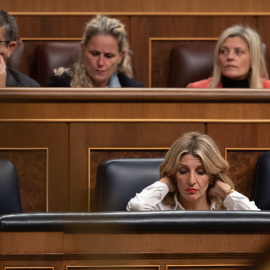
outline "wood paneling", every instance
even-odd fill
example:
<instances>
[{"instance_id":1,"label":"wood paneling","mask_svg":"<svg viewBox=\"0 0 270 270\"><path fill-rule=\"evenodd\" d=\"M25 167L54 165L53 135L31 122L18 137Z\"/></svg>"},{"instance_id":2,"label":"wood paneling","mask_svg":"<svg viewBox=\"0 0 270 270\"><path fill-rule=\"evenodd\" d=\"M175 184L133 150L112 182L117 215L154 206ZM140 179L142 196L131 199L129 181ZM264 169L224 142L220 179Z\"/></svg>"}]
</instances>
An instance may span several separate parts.
<instances>
[{"instance_id":1,"label":"wood paneling","mask_svg":"<svg viewBox=\"0 0 270 270\"><path fill-rule=\"evenodd\" d=\"M69 38L82 38L84 28L86 23L94 17L94 15L75 16L65 15L48 15L44 16L36 15L14 15L18 24L19 30L19 39L31 39L36 40L45 38L48 39L52 38L56 39L58 38L62 39ZM115 15L114 18L120 19L122 23L126 25L126 28L129 33L129 18L126 16L119 16ZM29 28L29 23L34 23L33 27Z\"/></svg>"},{"instance_id":2,"label":"wood paneling","mask_svg":"<svg viewBox=\"0 0 270 270\"><path fill-rule=\"evenodd\" d=\"M100 265L96 266L67 266L66 270L121 270L119 269L124 270L159 270L160 268L160 266L158 265L154 266L148 265L150 266L144 265Z\"/></svg>"},{"instance_id":3,"label":"wood paneling","mask_svg":"<svg viewBox=\"0 0 270 270\"><path fill-rule=\"evenodd\" d=\"M270 130L270 124L253 124L249 123L243 124L213 124L209 123L207 126L207 134L211 136L217 143L220 149L224 149L223 155L225 153L225 149L229 148L227 151L227 159L231 165L230 170L230 176L239 191L251 198L252 192L252 184L257 157L265 151L270 150L270 144L269 140ZM228 150L231 148L239 150ZM263 148L265 150L259 150Z\"/></svg>"},{"instance_id":4,"label":"wood paneling","mask_svg":"<svg viewBox=\"0 0 270 270\"><path fill-rule=\"evenodd\" d=\"M165 153L162 154L153 148L169 148L172 143L186 131L197 130L203 132L205 131L203 123L144 123L139 121L134 123L130 122L120 123L115 122L109 123L70 123L70 150L71 154L70 189L71 194L70 199L70 211L88 211L87 203L89 194L86 192L88 189L88 165L91 169L91 176L90 190L92 195L95 187L95 179L97 167L99 163L113 158L120 158L124 156L130 158L139 157L143 158L148 156L157 157L163 157ZM98 155L96 151L92 152L92 148L102 148ZM90 151L90 164L87 163L88 148ZM111 151L110 148L122 148L122 151L118 150ZM136 148L137 150L133 150L130 148ZM92 196L90 197L92 202Z\"/></svg>"},{"instance_id":5,"label":"wood paneling","mask_svg":"<svg viewBox=\"0 0 270 270\"><path fill-rule=\"evenodd\" d=\"M250 156L246 156L244 151L231 151L227 158L232 164L232 178L241 192L250 197L252 176L257 157L261 148L270 149L269 137L270 133L270 90L237 90L223 89L211 90L199 89L193 90L185 89L63 89L54 90L53 89L0 89L0 129L5 132L0 132L0 148L48 148L48 199L49 211L76 211L80 212L89 210L89 201L94 192L96 171L98 164L108 159L123 157L161 157L174 141L186 131L198 131L209 134L217 143L223 156L227 148L254 148ZM44 158L31 156L31 163L35 172L39 171L41 175L41 189L37 197L44 197ZM27 159L19 152L15 160L20 160L19 171L26 173L29 166ZM247 166L244 161L252 158L252 162ZM36 174L29 175L30 181L34 180ZM235 169L241 168L240 172ZM239 164L239 159L243 161Z\"/></svg>"},{"instance_id":6,"label":"wood paneling","mask_svg":"<svg viewBox=\"0 0 270 270\"><path fill-rule=\"evenodd\" d=\"M270 151L270 148L261 149L257 148L253 149L244 149L238 148L240 149L226 149L226 153L227 159L230 165L229 175L235 185L235 189L241 193L245 195L250 199L252 199L252 192L255 169L258 157L266 151ZM244 181L243 179L244 176Z\"/></svg>"},{"instance_id":7,"label":"wood paneling","mask_svg":"<svg viewBox=\"0 0 270 270\"><path fill-rule=\"evenodd\" d=\"M187 38L218 38L221 32L226 28L235 24L242 24L249 25L252 27L256 27L256 18L252 16L245 17L241 16L178 16L156 16L146 17L132 16L131 23L132 47L134 51L134 56L135 66L140 68L136 75L144 82L144 84L149 86L148 79L148 68L150 65L153 67L151 75L152 79L152 87L168 87L168 82L169 66L168 64L171 45L165 46L163 41L155 41L154 47L152 52L151 63L147 63L144 59L148 59L149 45L149 38L160 38L164 39L169 38ZM177 40L174 45L177 46Z\"/></svg>"},{"instance_id":8,"label":"wood paneling","mask_svg":"<svg viewBox=\"0 0 270 270\"><path fill-rule=\"evenodd\" d=\"M48 192L47 188L48 172L48 165L47 161L48 155L48 149L36 148L19 148L15 149L11 148L0 148L0 158L10 160L14 165L17 171L19 180L21 197L22 206L23 212L43 212L47 211L48 202L47 197Z\"/></svg>"},{"instance_id":9,"label":"wood paneling","mask_svg":"<svg viewBox=\"0 0 270 270\"><path fill-rule=\"evenodd\" d=\"M24 212L31 212L46 211L47 205L49 211L68 211L69 172L68 171L69 165L68 161L69 149L68 132L70 127L65 123L14 123L0 122L0 148L6 148L6 153L2 155L8 158L12 156L20 177L22 199ZM48 165L46 159L46 155L42 154L38 156L32 148L46 148L48 152ZM48 173L48 200L46 197L47 192L46 179ZM18 149L15 157L14 152L13 148ZM25 151L20 151L20 149L29 149Z\"/></svg>"},{"instance_id":10,"label":"wood paneling","mask_svg":"<svg viewBox=\"0 0 270 270\"><path fill-rule=\"evenodd\" d=\"M251 235L243 234L190 234L171 234L167 233L155 235L156 234L126 234L66 234L65 237L66 242L65 251L69 253L85 253L114 254L120 254L127 253L132 254L137 253L160 254L164 253L171 254L186 254L190 253L195 254L214 254L216 255L229 252L231 253L238 253L238 255L249 252L254 253L264 247L264 244L270 240L270 235L262 234ZM88 245L82 245L85 243L88 238ZM266 236L264 240L262 240L262 236ZM237 238L240 242L235 242ZM231 243L235 243L234 247ZM168 239L172 240L169 243ZM183 243L190 243L188 244L181 244Z\"/></svg>"},{"instance_id":11,"label":"wood paneling","mask_svg":"<svg viewBox=\"0 0 270 270\"><path fill-rule=\"evenodd\" d=\"M215 140L216 140L220 149L231 148L269 148L270 144L269 140L270 132L270 127L269 123L265 124L264 123L258 124L247 123L237 124L232 124L234 123L228 124L213 124L209 123L207 126L207 133Z\"/></svg>"},{"instance_id":12,"label":"wood paneling","mask_svg":"<svg viewBox=\"0 0 270 270\"><path fill-rule=\"evenodd\" d=\"M1 8L11 12L87 12L141 12L139 13L147 12L151 13L162 12L173 12L171 13L180 12L186 13L191 12L205 13L216 12L224 13L225 12L232 13L237 12L241 13L250 12L270 12L270 6L268 0L240 0L232 2L230 1L202 0L191 0L193 1L185 0L170 0L166 1L160 0L147 0L149 1L139 0L130 1L122 0L115 0L111 1L103 0L98 1L92 0L78 0L75 5L73 0L58 1L48 0L44 1L40 0L27 0L22 3L15 0L2 0L1 4Z\"/></svg>"},{"instance_id":13,"label":"wood paneling","mask_svg":"<svg viewBox=\"0 0 270 270\"><path fill-rule=\"evenodd\" d=\"M270 241L269 235L265 234L173 234L166 233L162 234L106 234L47 232L1 232L0 236L1 252L1 260L0 265L4 270L4 267L10 267L15 268L19 267L37 269L40 267L54 267L55 270L60 270L67 269L71 270L110 269L148 270L158 269L162 270L169 269L238 269L246 269L254 263L254 260Z\"/></svg>"},{"instance_id":14,"label":"wood paneling","mask_svg":"<svg viewBox=\"0 0 270 270\"><path fill-rule=\"evenodd\" d=\"M268 89L237 89L166 89L69 89L54 89L50 88L36 89L16 89L0 89L0 119L37 121L52 120L72 122L78 122L83 119L88 120L106 122L117 120L119 122L135 122L139 119L150 122L204 122L204 119L214 122L239 121L246 121L261 122L261 120L267 121L270 117L270 110L269 105L270 97L270 93Z\"/></svg>"}]
</instances>

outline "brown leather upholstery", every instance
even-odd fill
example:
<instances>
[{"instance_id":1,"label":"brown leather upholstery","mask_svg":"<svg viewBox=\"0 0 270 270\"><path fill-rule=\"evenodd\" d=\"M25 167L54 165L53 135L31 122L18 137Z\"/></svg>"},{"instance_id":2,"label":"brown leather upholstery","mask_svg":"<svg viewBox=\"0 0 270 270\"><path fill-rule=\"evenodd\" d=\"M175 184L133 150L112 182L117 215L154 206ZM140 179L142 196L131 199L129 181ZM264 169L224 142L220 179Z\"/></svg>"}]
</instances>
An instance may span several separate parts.
<instances>
[{"instance_id":1,"label":"brown leather upholstery","mask_svg":"<svg viewBox=\"0 0 270 270\"><path fill-rule=\"evenodd\" d=\"M169 87L186 87L188 83L194 82L203 79L205 79L211 76L213 67L213 55L216 41L202 41L198 42L182 42L172 49L170 57L170 68Z\"/></svg>"},{"instance_id":2,"label":"brown leather upholstery","mask_svg":"<svg viewBox=\"0 0 270 270\"><path fill-rule=\"evenodd\" d=\"M169 87L186 87L188 83L190 83L204 79L208 78L212 75L214 56L214 49L217 41L205 41L187 42L183 41L173 48L171 52L170 58ZM264 43L263 45L263 49L268 70L269 70L268 65L269 61L268 60L267 49Z\"/></svg>"},{"instance_id":3,"label":"brown leather upholstery","mask_svg":"<svg viewBox=\"0 0 270 270\"><path fill-rule=\"evenodd\" d=\"M33 69L33 76L40 84L40 85L44 87L48 85L49 81L54 69L61 67L68 67L72 65L76 61L80 48L80 41L71 41L55 42L51 42L47 42L40 45L36 47L34 54L35 59Z\"/></svg>"},{"instance_id":4,"label":"brown leather upholstery","mask_svg":"<svg viewBox=\"0 0 270 270\"><path fill-rule=\"evenodd\" d=\"M7 63L7 67L11 69L19 71L27 75L29 75L29 69L28 56L23 42L17 42L17 47L14 51L11 56L8 60Z\"/></svg>"}]
</instances>

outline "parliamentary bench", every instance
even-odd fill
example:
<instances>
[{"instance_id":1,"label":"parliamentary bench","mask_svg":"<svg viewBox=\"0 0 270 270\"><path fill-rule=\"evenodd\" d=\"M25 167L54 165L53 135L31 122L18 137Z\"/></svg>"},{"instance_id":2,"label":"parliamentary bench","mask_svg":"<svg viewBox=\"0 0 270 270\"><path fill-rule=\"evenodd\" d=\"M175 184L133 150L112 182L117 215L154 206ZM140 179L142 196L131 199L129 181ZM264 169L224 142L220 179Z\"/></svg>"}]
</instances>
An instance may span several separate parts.
<instances>
[{"instance_id":1,"label":"parliamentary bench","mask_svg":"<svg viewBox=\"0 0 270 270\"><path fill-rule=\"evenodd\" d=\"M251 269L270 242L270 212L266 211L173 211L151 212L122 212L76 213L36 213L4 215L0 217L0 266L4 269L39 269L48 268L57 270L64 269L76 270L87 269L122 269L134 269L138 270L151 269L179 269Z\"/></svg>"}]
</instances>

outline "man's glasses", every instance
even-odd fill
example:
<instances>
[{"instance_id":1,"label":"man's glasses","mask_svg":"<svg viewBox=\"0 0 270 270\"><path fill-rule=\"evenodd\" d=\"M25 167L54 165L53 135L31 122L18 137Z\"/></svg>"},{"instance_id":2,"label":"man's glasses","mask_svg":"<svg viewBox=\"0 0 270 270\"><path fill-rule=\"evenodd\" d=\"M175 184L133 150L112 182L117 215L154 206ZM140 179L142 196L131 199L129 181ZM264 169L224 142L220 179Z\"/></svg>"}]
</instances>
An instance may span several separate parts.
<instances>
[{"instance_id":1,"label":"man's glasses","mask_svg":"<svg viewBox=\"0 0 270 270\"><path fill-rule=\"evenodd\" d=\"M9 44L11 42L9 41L4 41L0 40L0 44L4 43Z\"/></svg>"}]
</instances>

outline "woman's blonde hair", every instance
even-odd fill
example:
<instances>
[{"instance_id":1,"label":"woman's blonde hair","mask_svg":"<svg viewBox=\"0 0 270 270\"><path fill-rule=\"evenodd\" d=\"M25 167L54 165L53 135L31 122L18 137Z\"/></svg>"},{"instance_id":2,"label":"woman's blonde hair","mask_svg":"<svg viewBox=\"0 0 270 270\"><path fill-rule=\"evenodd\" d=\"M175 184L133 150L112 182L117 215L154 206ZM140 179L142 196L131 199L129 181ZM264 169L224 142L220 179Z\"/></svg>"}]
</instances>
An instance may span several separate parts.
<instances>
[{"instance_id":1,"label":"woman's blonde hair","mask_svg":"<svg viewBox=\"0 0 270 270\"><path fill-rule=\"evenodd\" d=\"M176 140L166 154L164 160L160 166L160 179L166 176L173 179L179 168L180 161L183 156L189 154L200 158L202 162L209 177L217 178L226 183L232 188L234 188L233 182L231 180L228 176L229 165L227 161L222 157L218 147L209 135L201 134L198 132L188 132L183 134L180 138ZM171 205L175 205L174 197L180 195L178 190L174 193L170 193L165 197L163 202ZM216 198L217 201L220 200Z\"/></svg>"},{"instance_id":2,"label":"woman's blonde hair","mask_svg":"<svg viewBox=\"0 0 270 270\"><path fill-rule=\"evenodd\" d=\"M247 44L249 49L250 55L251 66L250 77L250 88L261 88L263 87L261 79L268 79L268 74L263 53L262 44L259 34L253 29L247 26L235 25L229 28L228 28L222 32L216 45L214 55L214 62L213 77L210 84L210 88L217 88L221 80L221 73L219 61L220 48L227 38L232 37L239 37L243 39Z\"/></svg>"},{"instance_id":3,"label":"woman's blonde hair","mask_svg":"<svg viewBox=\"0 0 270 270\"><path fill-rule=\"evenodd\" d=\"M125 74L127 76L132 78L133 74L131 63L131 52L129 48L129 44L127 38L127 33L125 29L125 25L120 22L119 20L105 16L98 15L88 22L85 27L81 44L85 47L94 35L109 35L113 37L117 40L118 45L119 53L125 52L122 61L118 64L117 68L116 73L120 72ZM91 79L88 75L86 70L82 52L82 50L79 55L77 60L71 68L60 68L54 71L56 75L60 75L64 72L67 72L72 78L70 87L94 87Z\"/></svg>"}]
</instances>

